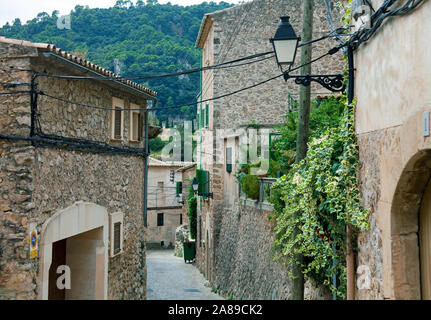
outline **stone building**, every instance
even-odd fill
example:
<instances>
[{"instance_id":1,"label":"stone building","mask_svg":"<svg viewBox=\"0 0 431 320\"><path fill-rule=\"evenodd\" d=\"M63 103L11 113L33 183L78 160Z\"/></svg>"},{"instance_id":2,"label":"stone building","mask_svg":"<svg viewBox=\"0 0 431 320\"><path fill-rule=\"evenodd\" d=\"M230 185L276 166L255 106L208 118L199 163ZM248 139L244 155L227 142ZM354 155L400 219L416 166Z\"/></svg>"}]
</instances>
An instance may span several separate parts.
<instances>
[{"instance_id":1,"label":"stone building","mask_svg":"<svg viewBox=\"0 0 431 320\"><path fill-rule=\"evenodd\" d=\"M145 144L143 129L147 103L156 101L156 92L130 81L103 81L57 78L48 75L114 77L113 73L87 61L64 52L52 45L9 39L0 36L0 92L16 92L12 94L0 96L0 299L146 299L146 285L144 207ZM70 276L70 289L65 290L55 284L61 275ZM95 106L99 108L88 108L83 105Z\"/></svg>"},{"instance_id":2,"label":"stone building","mask_svg":"<svg viewBox=\"0 0 431 320\"><path fill-rule=\"evenodd\" d=\"M240 148L248 147L247 135L251 135L252 129L259 128L261 139L269 139L268 133L276 131L276 126L285 122L291 100L298 97L299 87L292 81L285 82L280 78L243 92L216 100L198 104L199 130L197 160L197 171L202 170L210 183L207 190L212 196L200 197L198 203L198 228L197 265L209 280L212 286L221 290L224 295L236 298L269 299L287 299L290 295L290 281L287 276L287 270L273 260L273 224L267 220L273 209L263 198L259 203L241 198L235 174L239 169ZM255 0L223 10L206 14L203 19L196 43L202 51L202 63L203 67L273 50L269 41L274 35L281 16L287 15L299 36L302 29L302 0ZM266 80L280 74L275 58L271 57L260 62L229 68L206 70L202 72L201 92L198 101L204 101ZM312 64L312 72L318 74L330 74L343 72L342 52ZM315 1L313 40L329 33L329 29L326 19L327 13L324 1ZM313 59L325 53L338 44L331 39L313 43ZM312 85L312 96L329 93L320 86ZM307 298L316 298L322 295L314 290L307 290ZM335 22L340 16L331 2ZM299 65L300 51L295 65Z\"/></svg>"},{"instance_id":3,"label":"stone building","mask_svg":"<svg viewBox=\"0 0 431 320\"><path fill-rule=\"evenodd\" d=\"M147 229L148 233L147 242L147 247L156 248L164 247L173 248L175 241L175 231L177 227L183 224L184 218L181 205L182 197L176 197L180 194L177 189L178 182L182 183L183 176L180 170L193 164L185 162L173 161L161 161L150 157L148 168L148 200L147 204L148 216L148 224Z\"/></svg>"},{"instance_id":4,"label":"stone building","mask_svg":"<svg viewBox=\"0 0 431 320\"><path fill-rule=\"evenodd\" d=\"M182 207L183 223L188 224L189 222L188 214L187 207L188 209L187 202L187 198L190 186L192 183L193 179L196 175L196 163L192 163L188 165L180 168L175 171L181 174L182 188Z\"/></svg>"},{"instance_id":5,"label":"stone building","mask_svg":"<svg viewBox=\"0 0 431 320\"><path fill-rule=\"evenodd\" d=\"M431 1L425 1L409 14L388 19L370 39L355 51L355 92L357 100L356 113L356 132L358 139L360 155L360 183L363 205L371 211L371 230L360 234L358 240L359 252L357 258L357 266L363 266L362 271L356 278L370 277L369 284L355 290L358 299L431 299L430 201L431 147L429 116L431 109L431 61L429 57L431 42L424 39L424 30L431 30ZM384 1L372 0L371 4L376 11ZM400 6L404 1L397 1L390 9Z\"/></svg>"}]
</instances>

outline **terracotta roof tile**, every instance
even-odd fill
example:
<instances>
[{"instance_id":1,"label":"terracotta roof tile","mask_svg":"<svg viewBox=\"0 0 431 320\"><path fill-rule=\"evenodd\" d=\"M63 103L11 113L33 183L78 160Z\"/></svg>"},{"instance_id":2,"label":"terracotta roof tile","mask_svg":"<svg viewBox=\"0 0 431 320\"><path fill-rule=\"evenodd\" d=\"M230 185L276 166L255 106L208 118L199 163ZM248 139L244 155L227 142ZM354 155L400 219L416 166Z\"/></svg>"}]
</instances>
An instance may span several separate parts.
<instances>
[{"instance_id":1,"label":"terracotta roof tile","mask_svg":"<svg viewBox=\"0 0 431 320\"><path fill-rule=\"evenodd\" d=\"M52 44L38 43L34 43L29 41L7 38L0 35L0 42L5 43L12 44L29 47L33 47L38 49L42 51L47 51L53 53L57 55L94 71L104 76L113 77L117 77L116 74L86 60L64 51ZM157 96L157 92L145 87L144 86L126 79L119 79L118 81L128 85L140 91L144 92L153 96Z\"/></svg>"}]
</instances>

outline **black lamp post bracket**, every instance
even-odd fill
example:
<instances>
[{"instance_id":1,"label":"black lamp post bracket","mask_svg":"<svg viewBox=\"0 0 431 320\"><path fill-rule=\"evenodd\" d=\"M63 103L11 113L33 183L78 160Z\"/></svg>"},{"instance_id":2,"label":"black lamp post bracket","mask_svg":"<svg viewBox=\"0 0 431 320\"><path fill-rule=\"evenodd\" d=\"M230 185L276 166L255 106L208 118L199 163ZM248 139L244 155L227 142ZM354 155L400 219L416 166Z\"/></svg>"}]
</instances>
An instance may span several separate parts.
<instances>
[{"instance_id":1,"label":"black lamp post bracket","mask_svg":"<svg viewBox=\"0 0 431 320\"><path fill-rule=\"evenodd\" d=\"M284 72L284 78L286 82L289 79L295 79L295 83L299 85L309 86L312 81L319 83L319 84L332 92L343 92L345 89L344 78L342 74L322 75L314 75L310 74L306 75L291 75L287 72Z\"/></svg>"}]
</instances>

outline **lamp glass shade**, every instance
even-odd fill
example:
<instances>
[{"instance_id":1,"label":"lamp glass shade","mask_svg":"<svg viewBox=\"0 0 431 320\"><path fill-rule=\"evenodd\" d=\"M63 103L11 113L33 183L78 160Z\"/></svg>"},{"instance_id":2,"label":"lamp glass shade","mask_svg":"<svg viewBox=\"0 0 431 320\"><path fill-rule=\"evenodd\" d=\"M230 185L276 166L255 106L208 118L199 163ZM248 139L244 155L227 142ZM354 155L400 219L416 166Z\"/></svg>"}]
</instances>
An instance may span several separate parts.
<instances>
[{"instance_id":1,"label":"lamp glass shade","mask_svg":"<svg viewBox=\"0 0 431 320\"><path fill-rule=\"evenodd\" d=\"M277 60L279 65L291 65L294 63L297 49L297 47L299 40L297 39L287 39L285 40L274 40L273 43L275 53L277 57Z\"/></svg>"},{"instance_id":2,"label":"lamp glass shade","mask_svg":"<svg viewBox=\"0 0 431 320\"><path fill-rule=\"evenodd\" d=\"M195 178L194 177L192 184L192 185L194 192L197 192L198 190L199 184L197 179Z\"/></svg>"},{"instance_id":3,"label":"lamp glass shade","mask_svg":"<svg viewBox=\"0 0 431 320\"><path fill-rule=\"evenodd\" d=\"M273 44L274 50L278 65L282 68L284 66L292 66L295 60L297 49L300 38L296 34L292 26L289 21L289 16L280 17L281 21L279 25L273 38L269 40Z\"/></svg>"}]
</instances>

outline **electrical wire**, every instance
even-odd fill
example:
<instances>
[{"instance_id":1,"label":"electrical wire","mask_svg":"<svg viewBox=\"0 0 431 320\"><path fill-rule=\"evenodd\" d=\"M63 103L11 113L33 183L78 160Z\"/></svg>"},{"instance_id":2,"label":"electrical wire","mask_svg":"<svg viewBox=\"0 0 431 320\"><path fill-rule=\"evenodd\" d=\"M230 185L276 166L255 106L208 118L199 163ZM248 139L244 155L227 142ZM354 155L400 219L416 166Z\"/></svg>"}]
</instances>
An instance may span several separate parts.
<instances>
[{"instance_id":1,"label":"electrical wire","mask_svg":"<svg viewBox=\"0 0 431 320\"><path fill-rule=\"evenodd\" d=\"M56 139L43 137L44 136L25 137L21 136L7 135L0 134L0 139L6 140L23 141L35 143L34 147L48 147L73 151L98 154L96 153L105 154L146 157L144 149L121 147L117 147L107 144L103 144L99 142L87 140L86 144L82 143L83 140L79 139L60 137Z\"/></svg>"},{"instance_id":2,"label":"electrical wire","mask_svg":"<svg viewBox=\"0 0 431 320\"><path fill-rule=\"evenodd\" d=\"M161 110L173 109L180 108L188 106L193 106L202 103L220 99L251 89L264 84L270 81L274 80L283 76L283 73L274 77L265 80L255 84L232 92L215 97L207 99L201 101L197 101L192 103L175 106L171 106L147 109L148 111ZM66 103L68 103L79 106L84 107L102 110L112 111L115 110L114 108L98 106L90 105L76 102L51 95L46 93L42 91L37 91L40 95ZM345 44L338 46L331 49L326 53L304 64L294 68L290 70L290 72L295 71L306 65L313 63L329 55L335 54L341 48L347 44ZM144 109L136 108L123 108L122 111L138 111Z\"/></svg>"},{"instance_id":3,"label":"electrical wire","mask_svg":"<svg viewBox=\"0 0 431 320\"><path fill-rule=\"evenodd\" d=\"M331 7L329 3L329 0L325 0L325 7L326 5L327 14L326 19L331 31L331 32L336 32L336 35L335 36L340 45L345 43L344 42L340 35L338 35L338 31L337 33L336 30L333 24L332 14L331 9ZM341 28L345 30L347 29Z\"/></svg>"},{"instance_id":4,"label":"electrical wire","mask_svg":"<svg viewBox=\"0 0 431 320\"><path fill-rule=\"evenodd\" d=\"M12 92L0 92L0 96L7 95L19 94L30 93L30 91L14 91Z\"/></svg>"},{"instance_id":5,"label":"electrical wire","mask_svg":"<svg viewBox=\"0 0 431 320\"><path fill-rule=\"evenodd\" d=\"M275 53L272 51L267 52L259 53L252 55L210 66L200 68L196 68L178 72L172 73L163 74L155 75L144 75L121 77L107 77L99 76L101 77L78 76L56 75L49 74L36 71L32 70L36 75L44 77L61 79L80 80L92 80L109 81L132 80L142 80L157 79L185 75L203 71L215 69L230 68L244 65L254 63L261 61L262 60L258 60L248 63L233 64L247 60L253 59Z\"/></svg>"},{"instance_id":6,"label":"electrical wire","mask_svg":"<svg viewBox=\"0 0 431 320\"><path fill-rule=\"evenodd\" d=\"M223 98L232 95L242 92L261 85L273 80L274 80L283 76L282 74L276 76L255 84L248 87L244 88L222 95L213 98L182 105L176 106L159 107L147 109L149 111L160 110L164 110L177 108L181 108L187 106L192 106L198 104L202 102L206 102ZM91 108L110 111L115 110L114 108L106 107L96 106L80 103L50 95L42 91L37 91L40 95L63 102L83 107ZM143 110L145 109L127 108L123 108L122 111L132 111Z\"/></svg>"},{"instance_id":7,"label":"electrical wire","mask_svg":"<svg viewBox=\"0 0 431 320\"><path fill-rule=\"evenodd\" d=\"M381 26L385 20L391 17L396 16L400 16L408 14L415 9L425 1L423 0L408 0L405 4L398 8L393 10L388 10L397 0L386 0L380 7L380 8L371 15L371 21L372 27L369 29L362 29L354 33L354 35L349 39L348 43L355 50L363 43L368 41L377 31Z\"/></svg>"}]
</instances>

